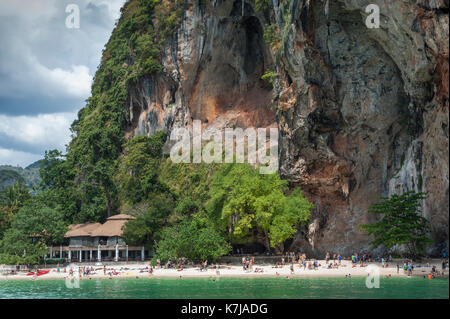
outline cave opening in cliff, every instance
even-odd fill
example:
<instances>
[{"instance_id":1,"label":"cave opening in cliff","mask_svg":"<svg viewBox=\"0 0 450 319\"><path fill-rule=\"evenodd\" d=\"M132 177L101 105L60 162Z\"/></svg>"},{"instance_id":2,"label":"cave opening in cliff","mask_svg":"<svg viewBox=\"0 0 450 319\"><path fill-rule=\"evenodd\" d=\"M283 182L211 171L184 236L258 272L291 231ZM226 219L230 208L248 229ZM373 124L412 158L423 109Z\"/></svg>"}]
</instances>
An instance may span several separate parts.
<instances>
[{"instance_id":1,"label":"cave opening in cliff","mask_svg":"<svg viewBox=\"0 0 450 319\"><path fill-rule=\"evenodd\" d=\"M261 78L274 63L270 52L265 43L263 25L251 6L246 2L244 8L244 14L242 14L242 1L236 1L229 15L221 18L218 22L217 27L208 36L206 42L212 44L203 53L202 62L197 71L193 93L190 99L190 106L192 119L199 120L208 125L213 125L216 119L237 127L268 127L275 123L275 114L271 109L273 94L273 87L268 81Z\"/></svg>"},{"instance_id":2,"label":"cave opening in cliff","mask_svg":"<svg viewBox=\"0 0 450 319\"><path fill-rule=\"evenodd\" d=\"M264 72L265 64L264 57L264 53L262 45L263 37L263 31L261 25L259 21L256 17L249 17L244 19L242 24L245 31L246 37L246 44L244 68L248 78L254 81L258 81L262 76Z\"/></svg>"}]
</instances>

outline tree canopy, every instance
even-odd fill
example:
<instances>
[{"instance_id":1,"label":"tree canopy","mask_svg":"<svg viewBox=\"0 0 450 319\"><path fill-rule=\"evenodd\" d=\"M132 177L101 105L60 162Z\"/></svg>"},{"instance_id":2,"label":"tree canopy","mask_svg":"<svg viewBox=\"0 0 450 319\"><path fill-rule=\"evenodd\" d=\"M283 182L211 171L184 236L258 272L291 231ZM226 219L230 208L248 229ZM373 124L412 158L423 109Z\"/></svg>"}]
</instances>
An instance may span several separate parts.
<instances>
[{"instance_id":1,"label":"tree canopy","mask_svg":"<svg viewBox=\"0 0 450 319\"><path fill-rule=\"evenodd\" d=\"M397 195L393 195L389 198L382 198L381 202L375 203L370 206L368 212L372 214L382 215L381 220L376 223L361 225L361 229L366 231L374 237L372 244L375 248L381 245L391 248L397 245L406 245L411 256L415 257L420 254L424 254L424 248L433 241L429 236L430 228L428 220L420 215L422 202L426 197L426 193L417 193L412 191Z\"/></svg>"},{"instance_id":2,"label":"tree canopy","mask_svg":"<svg viewBox=\"0 0 450 319\"><path fill-rule=\"evenodd\" d=\"M210 215L220 219L219 225L227 228L233 239L239 240L251 235L255 230L264 236L266 249L270 251L270 247L277 247L295 234L298 226L307 222L313 205L305 199L298 188L287 197L286 192L288 191L287 182L280 179L278 174L260 175L252 166L245 164L236 164L234 165L225 165L214 177L210 192L211 199L207 205L207 209Z\"/></svg>"},{"instance_id":3,"label":"tree canopy","mask_svg":"<svg viewBox=\"0 0 450 319\"><path fill-rule=\"evenodd\" d=\"M2 252L1 256L9 261L12 259L17 263L27 263L32 264L40 262L47 251L46 245L62 242L67 229L65 224L59 211L45 206L35 200L21 208L17 214L12 217L11 222L11 227L7 229L1 242L0 247Z\"/></svg>"},{"instance_id":4,"label":"tree canopy","mask_svg":"<svg viewBox=\"0 0 450 319\"><path fill-rule=\"evenodd\" d=\"M220 233L218 233L211 225L203 224L200 220L186 220L178 224L171 226L163 231L162 238L158 243L156 247L156 258L160 258L164 263L168 260L175 261L182 258L186 258L191 261L198 262L207 260L211 262L215 261L220 257L231 251L231 246Z\"/></svg>"}]
</instances>

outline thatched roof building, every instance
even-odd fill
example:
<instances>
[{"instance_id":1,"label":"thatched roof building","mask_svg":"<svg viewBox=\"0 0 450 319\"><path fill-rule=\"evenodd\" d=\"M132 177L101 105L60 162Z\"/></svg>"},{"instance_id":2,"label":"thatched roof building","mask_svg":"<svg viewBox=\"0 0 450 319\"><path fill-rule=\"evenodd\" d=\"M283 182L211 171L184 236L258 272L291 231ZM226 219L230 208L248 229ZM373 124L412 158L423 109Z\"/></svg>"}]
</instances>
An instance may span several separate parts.
<instances>
[{"instance_id":1,"label":"thatched roof building","mask_svg":"<svg viewBox=\"0 0 450 319\"><path fill-rule=\"evenodd\" d=\"M144 246L129 246L122 237L124 225L130 220L135 219L132 215L119 214L108 218L104 224L96 223L77 224L69 226L69 230L65 235L68 240L68 245L64 247L60 245L58 257L62 258L67 257L67 260L79 262L86 261L91 261L113 260L117 262L121 260L139 260L144 261L146 257L149 257L149 251L146 251ZM50 258L54 257L54 252L58 252L58 248L50 247Z\"/></svg>"},{"instance_id":2,"label":"thatched roof building","mask_svg":"<svg viewBox=\"0 0 450 319\"><path fill-rule=\"evenodd\" d=\"M86 224L80 224L70 225L69 227L69 231L65 234L65 238L76 237L91 237L94 230L101 226L101 224L99 223L88 223Z\"/></svg>"},{"instance_id":3,"label":"thatched roof building","mask_svg":"<svg viewBox=\"0 0 450 319\"><path fill-rule=\"evenodd\" d=\"M79 237L120 237L123 231L123 227L127 221L135 218L133 216L122 214L109 217L104 224L96 223L78 224L69 226L69 231L65 235L66 238Z\"/></svg>"},{"instance_id":4,"label":"thatched roof building","mask_svg":"<svg viewBox=\"0 0 450 319\"><path fill-rule=\"evenodd\" d=\"M126 214L122 214L109 217L106 222L95 229L92 233L91 237L120 237L123 232L123 227L127 221L135 218Z\"/></svg>"}]
</instances>

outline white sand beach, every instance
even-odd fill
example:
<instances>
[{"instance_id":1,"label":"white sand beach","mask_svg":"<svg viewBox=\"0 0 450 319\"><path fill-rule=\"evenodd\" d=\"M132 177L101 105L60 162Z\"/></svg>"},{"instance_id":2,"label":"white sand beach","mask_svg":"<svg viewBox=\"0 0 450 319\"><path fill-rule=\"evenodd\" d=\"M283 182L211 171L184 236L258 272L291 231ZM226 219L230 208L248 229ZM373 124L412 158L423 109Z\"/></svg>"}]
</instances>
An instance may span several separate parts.
<instances>
[{"instance_id":1,"label":"white sand beach","mask_svg":"<svg viewBox=\"0 0 450 319\"><path fill-rule=\"evenodd\" d=\"M88 275L81 275L82 280L96 279L121 278L170 278L209 277L213 278L218 276L229 277L314 277L322 276L323 277L344 277L347 275L363 277L368 275L368 265L376 265L381 277L392 276L407 277L407 273L402 270L403 263L399 261L400 270L397 272L397 262L391 262L388 267L382 268L380 263L370 263L363 266L359 264L353 267L352 262L346 260L336 269L327 269L325 265L325 261L319 261L320 266L315 270L304 269L297 264L294 265L294 271L292 274L290 264L278 268L268 265L254 265L252 270L244 271L242 267L237 265L219 265L219 270L210 266L207 270L200 271L200 267L192 268L187 268L181 271L173 269L154 268L153 273L150 275L148 263L133 264L121 264L110 266L106 266L106 275L103 266L87 266L94 268L94 272ZM15 275L0 274L0 280L33 280L64 279L68 278L79 277L78 265L72 264L57 271L57 268L47 269L50 273L40 276L27 276L27 272L20 272ZM414 264L415 268L413 272L413 276L427 276L431 271L433 265L442 275L441 260L431 260L418 264ZM70 268L73 268L73 277L69 275ZM443 275L448 276L448 268ZM257 268L261 272L254 272Z\"/></svg>"}]
</instances>

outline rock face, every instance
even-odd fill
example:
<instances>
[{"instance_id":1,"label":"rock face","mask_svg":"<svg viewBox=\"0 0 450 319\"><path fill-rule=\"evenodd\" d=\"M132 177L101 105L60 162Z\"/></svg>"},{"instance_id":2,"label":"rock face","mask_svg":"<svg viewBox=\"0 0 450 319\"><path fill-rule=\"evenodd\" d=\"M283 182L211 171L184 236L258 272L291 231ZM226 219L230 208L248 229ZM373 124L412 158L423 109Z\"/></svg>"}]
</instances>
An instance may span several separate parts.
<instances>
[{"instance_id":1,"label":"rock face","mask_svg":"<svg viewBox=\"0 0 450 319\"><path fill-rule=\"evenodd\" d=\"M263 127L276 126L275 113L270 109L272 101L272 88L261 78L267 68L273 67L272 55L264 43L263 36L264 31L259 19L249 4L244 5L244 17L242 17L242 3L230 1L215 1L209 6L192 5L186 9L177 35L165 49L163 58L164 76L144 79L141 84L130 92L131 97L129 106L133 124L128 134L151 134L158 130L170 131L174 127L189 126L193 120L201 120L205 126L221 128L226 127Z\"/></svg>"},{"instance_id":2,"label":"rock face","mask_svg":"<svg viewBox=\"0 0 450 319\"><path fill-rule=\"evenodd\" d=\"M266 127L278 125L280 132L280 174L294 185L299 185L315 204L310 227L298 233L290 246L294 249L321 254L327 251L346 254L368 247L369 239L366 234L359 231L359 225L371 221L366 213L367 207L379 197L411 190L428 192L428 199L424 202L422 214L430 220L435 247L428 253L435 254L448 247L449 169L448 113L449 109L448 62L448 0L324 0L290 0L284 6L277 0L271 1L270 13L256 13L252 1L214 0L205 5L187 5L177 35L165 48L163 57L164 75L156 78L150 76L130 91L129 109L131 123L127 135L152 134L158 130L169 131L176 127L190 126L193 120L201 120L206 127ZM278 30L284 30L281 46L276 53L264 42L264 30L269 23L278 24ZM366 27L366 7L370 4L378 4L381 16L380 29ZM277 76L274 88L260 77L268 70L276 70Z\"/></svg>"}]
</instances>

